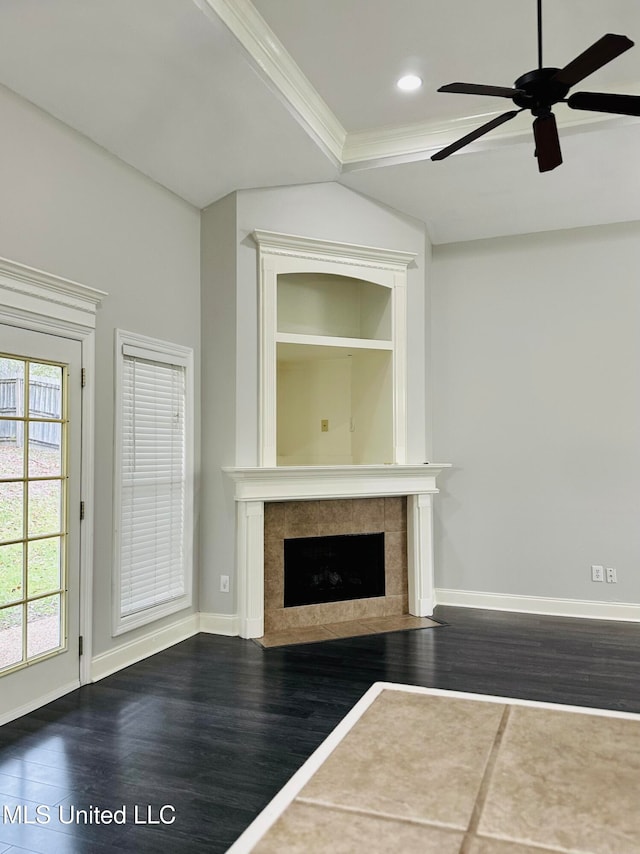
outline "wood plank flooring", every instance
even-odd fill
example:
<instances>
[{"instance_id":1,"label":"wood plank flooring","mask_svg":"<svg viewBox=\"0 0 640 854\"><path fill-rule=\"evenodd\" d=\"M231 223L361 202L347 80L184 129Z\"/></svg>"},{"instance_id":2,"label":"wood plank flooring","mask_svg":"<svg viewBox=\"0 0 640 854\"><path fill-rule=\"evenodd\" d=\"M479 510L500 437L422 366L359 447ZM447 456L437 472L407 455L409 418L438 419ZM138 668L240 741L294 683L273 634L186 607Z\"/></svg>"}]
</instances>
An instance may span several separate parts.
<instances>
[{"instance_id":1,"label":"wood plank flooring","mask_svg":"<svg viewBox=\"0 0 640 854\"><path fill-rule=\"evenodd\" d=\"M49 823L18 824L0 820L0 853L26 851L44 854L127 854L224 852L375 680L389 681L496 695L640 712L640 626L632 624L440 607L435 615L446 627L361 637L264 650L251 641L201 634L0 728L0 805L12 813L22 804L33 821L37 804L48 807ZM59 821L61 804L63 820L69 819L71 809L127 810L127 824L64 824ZM158 820L163 804L176 808L173 824L134 824L134 806L138 805L138 818Z\"/></svg>"}]
</instances>

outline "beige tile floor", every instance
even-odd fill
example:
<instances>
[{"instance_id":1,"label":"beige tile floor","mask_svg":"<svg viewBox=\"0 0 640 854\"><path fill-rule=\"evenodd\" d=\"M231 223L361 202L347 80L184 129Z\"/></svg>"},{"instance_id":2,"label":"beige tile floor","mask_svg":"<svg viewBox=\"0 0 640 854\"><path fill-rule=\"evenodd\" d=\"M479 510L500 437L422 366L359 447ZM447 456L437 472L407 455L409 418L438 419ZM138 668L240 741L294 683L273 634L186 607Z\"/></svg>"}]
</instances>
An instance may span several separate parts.
<instances>
[{"instance_id":1,"label":"beige tile floor","mask_svg":"<svg viewBox=\"0 0 640 854\"><path fill-rule=\"evenodd\" d=\"M302 628L268 632L263 637L256 639L257 643L265 648L343 638L396 631L438 627L440 623L425 617L416 617L406 614L384 617L369 618L358 620L315 625Z\"/></svg>"},{"instance_id":2,"label":"beige tile floor","mask_svg":"<svg viewBox=\"0 0 640 854\"><path fill-rule=\"evenodd\" d=\"M559 710L501 701L383 690L301 789L293 801L252 849L255 854L353 854L383 852L406 854L541 854L546 851L579 854L634 854L640 853L640 716L606 716L591 710Z\"/></svg>"}]
</instances>

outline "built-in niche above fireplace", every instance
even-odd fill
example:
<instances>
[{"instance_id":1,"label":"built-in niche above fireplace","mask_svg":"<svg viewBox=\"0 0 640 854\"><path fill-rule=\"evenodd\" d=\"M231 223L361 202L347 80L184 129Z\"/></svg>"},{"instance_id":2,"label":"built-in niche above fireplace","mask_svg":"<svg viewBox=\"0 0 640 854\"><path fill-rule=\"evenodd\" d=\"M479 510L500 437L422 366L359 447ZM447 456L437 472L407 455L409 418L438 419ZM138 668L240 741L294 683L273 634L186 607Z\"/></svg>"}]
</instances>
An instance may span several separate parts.
<instances>
[{"instance_id":1,"label":"built-in niche above fireplace","mask_svg":"<svg viewBox=\"0 0 640 854\"><path fill-rule=\"evenodd\" d=\"M407 451L407 368L406 313L407 269L417 256L412 252L353 245L258 230L251 233L259 249L260 330L260 463L264 466L404 464Z\"/></svg>"}]
</instances>

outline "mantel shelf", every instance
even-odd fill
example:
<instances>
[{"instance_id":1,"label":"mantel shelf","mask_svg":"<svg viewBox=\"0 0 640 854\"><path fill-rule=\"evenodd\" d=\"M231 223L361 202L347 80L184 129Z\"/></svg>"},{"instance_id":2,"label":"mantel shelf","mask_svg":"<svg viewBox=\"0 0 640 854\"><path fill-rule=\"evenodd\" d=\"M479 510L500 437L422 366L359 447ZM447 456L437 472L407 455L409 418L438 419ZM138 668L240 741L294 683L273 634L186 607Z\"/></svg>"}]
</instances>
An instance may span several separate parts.
<instances>
[{"instance_id":1,"label":"mantel shelf","mask_svg":"<svg viewBox=\"0 0 640 854\"><path fill-rule=\"evenodd\" d=\"M235 482L235 501L278 501L339 498L374 497L401 495L437 494L436 478L446 469L451 467L451 463L429 463L420 465L307 466L253 467L224 467L223 471Z\"/></svg>"}]
</instances>

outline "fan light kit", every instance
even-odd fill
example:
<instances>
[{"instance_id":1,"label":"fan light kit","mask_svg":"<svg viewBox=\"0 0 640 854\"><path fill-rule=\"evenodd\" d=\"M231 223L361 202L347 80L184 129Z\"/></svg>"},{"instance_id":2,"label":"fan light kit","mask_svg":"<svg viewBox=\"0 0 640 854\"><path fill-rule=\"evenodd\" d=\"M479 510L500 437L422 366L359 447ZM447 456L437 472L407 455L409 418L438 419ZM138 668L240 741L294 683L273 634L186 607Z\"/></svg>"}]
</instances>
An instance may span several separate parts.
<instances>
[{"instance_id":1,"label":"fan light kit","mask_svg":"<svg viewBox=\"0 0 640 854\"><path fill-rule=\"evenodd\" d=\"M519 77L512 88L458 82L440 87L438 92L484 95L511 99L518 108L500 115L433 155L431 159L435 161L444 159L525 110L530 110L534 117L533 126L536 156L540 173L550 171L563 163L556 120L550 108L557 103L565 103L572 109L576 109L633 116L640 116L640 96L591 92L578 92L567 97L570 88L632 47L634 43L624 35L606 34L563 68L543 67L542 54L542 0L537 0L538 40L538 68Z\"/></svg>"}]
</instances>

